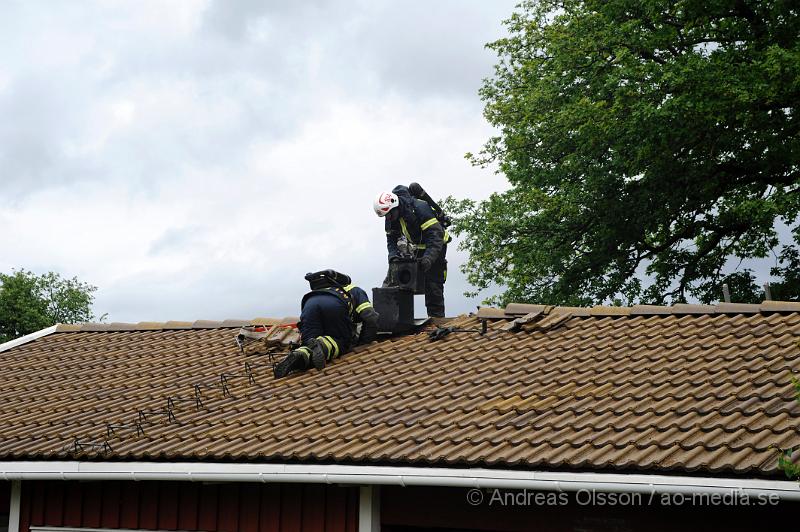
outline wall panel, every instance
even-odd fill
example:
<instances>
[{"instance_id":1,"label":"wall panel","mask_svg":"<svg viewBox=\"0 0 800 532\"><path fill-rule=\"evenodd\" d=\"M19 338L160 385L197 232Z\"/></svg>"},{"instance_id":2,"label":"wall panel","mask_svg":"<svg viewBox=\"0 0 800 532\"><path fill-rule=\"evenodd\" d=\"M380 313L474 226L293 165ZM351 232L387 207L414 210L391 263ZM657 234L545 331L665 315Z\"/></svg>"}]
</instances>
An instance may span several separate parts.
<instances>
[{"instance_id":1,"label":"wall panel","mask_svg":"<svg viewBox=\"0 0 800 532\"><path fill-rule=\"evenodd\" d=\"M0 514L8 514L10 506L10 495L11 481L0 481Z\"/></svg>"},{"instance_id":2,"label":"wall panel","mask_svg":"<svg viewBox=\"0 0 800 532\"><path fill-rule=\"evenodd\" d=\"M24 481L23 485L20 532L30 532L30 526L65 526L91 528L233 532L318 531L355 532L357 523L358 501L358 488L321 485L233 483L206 484L185 482L61 481Z\"/></svg>"}]
</instances>

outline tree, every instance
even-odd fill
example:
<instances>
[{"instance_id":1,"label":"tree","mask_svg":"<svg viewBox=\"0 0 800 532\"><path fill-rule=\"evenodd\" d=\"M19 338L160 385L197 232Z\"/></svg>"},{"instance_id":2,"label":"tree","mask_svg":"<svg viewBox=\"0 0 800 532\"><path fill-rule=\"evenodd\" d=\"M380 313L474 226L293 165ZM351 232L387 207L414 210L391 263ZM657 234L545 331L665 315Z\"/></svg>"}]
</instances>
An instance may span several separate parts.
<instances>
[{"instance_id":1,"label":"tree","mask_svg":"<svg viewBox=\"0 0 800 532\"><path fill-rule=\"evenodd\" d=\"M800 11L792 0L572 0L550 1L524 1L507 22L509 36L488 45L500 55L493 78L485 80L480 93L486 104L485 117L499 130L478 155L466 154L475 165L497 164L511 188L482 202L449 198L447 205L455 217L454 233L467 235L460 247L470 252L464 271L479 290L498 283L507 290L492 302L524 301L580 305L617 301L663 304L696 298L703 302L719 301L726 280L741 291L741 300L762 297L750 270L740 270L742 260L773 256L784 245L772 274L796 273L781 285L781 297L800 297L796 271L799 228L796 224L800 203ZM777 227L793 227L793 239L780 239Z\"/></svg>"},{"instance_id":2,"label":"tree","mask_svg":"<svg viewBox=\"0 0 800 532\"><path fill-rule=\"evenodd\" d=\"M39 276L25 270L18 270L9 275L0 273L0 339L0 343L43 329L58 323L76 323L90 321L94 318L91 308L94 298L93 294L97 287L81 282L77 278L65 279L52 272Z\"/></svg>"}]
</instances>

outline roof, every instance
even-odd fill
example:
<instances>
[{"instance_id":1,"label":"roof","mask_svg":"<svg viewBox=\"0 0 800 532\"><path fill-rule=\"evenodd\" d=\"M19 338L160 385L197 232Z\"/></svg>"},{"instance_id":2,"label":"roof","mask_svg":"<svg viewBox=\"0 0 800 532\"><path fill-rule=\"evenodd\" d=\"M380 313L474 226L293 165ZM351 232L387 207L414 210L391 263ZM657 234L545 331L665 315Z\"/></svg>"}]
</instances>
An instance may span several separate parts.
<instances>
[{"instance_id":1,"label":"roof","mask_svg":"<svg viewBox=\"0 0 800 532\"><path fill-rule=\"evenodd\" d=\"M458 330L433 343L424 332L360 347L325 369L274 381L266 355L242 354L232 340L243 322L65 327L0 354L0 460L94 458L128 460L222 460L276 462L506 467L577 471L616 471L769 477L776 474L778 448L800 447L799 406L789 376L800 368L800 303L766 302L762 305L568 308L510 304L506 309L481 309L477 316L462 316L448 323ZM272 330L286 343L296 338L296 331L275 326ZM485 319L487 334L478 332ZM196 389L203 403L197 408Z\"/></svg>"}]
</instances>

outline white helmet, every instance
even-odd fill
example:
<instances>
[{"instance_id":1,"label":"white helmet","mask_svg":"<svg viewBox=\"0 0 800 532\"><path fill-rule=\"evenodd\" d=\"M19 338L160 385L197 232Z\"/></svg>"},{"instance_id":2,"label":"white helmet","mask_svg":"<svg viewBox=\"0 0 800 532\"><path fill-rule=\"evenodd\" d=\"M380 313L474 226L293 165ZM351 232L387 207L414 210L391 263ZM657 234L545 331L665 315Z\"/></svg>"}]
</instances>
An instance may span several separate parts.
<instances>
[{"instance_id":1,"label":"white helmet","mask_svg":"<svg viewBox=\"0 0 800 532\"><path fill-rule=\"evenodd\" d=\"M397 195L391 192L382 192L374 202L374 210L379 217L385 217L391 210L399 205L399 200Z\"/></svg>"}]
</instances>

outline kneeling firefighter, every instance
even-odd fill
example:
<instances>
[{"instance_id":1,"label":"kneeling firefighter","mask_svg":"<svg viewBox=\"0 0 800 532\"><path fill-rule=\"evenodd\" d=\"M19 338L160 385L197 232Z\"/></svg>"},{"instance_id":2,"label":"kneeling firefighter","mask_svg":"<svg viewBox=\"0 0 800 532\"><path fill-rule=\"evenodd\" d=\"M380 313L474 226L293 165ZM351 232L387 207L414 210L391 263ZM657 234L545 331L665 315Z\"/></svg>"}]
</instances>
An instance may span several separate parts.
<instances>
[{"instance_id":1,"label":"kneeling firefighter","mask_svg":"<svg viewBox=\"0 0 800 532\"><path fill-rule=\"evenodd\" d=\"M301 316L299 324L302 346L288 354L286 358L275 366L274 373L276 378L281 378L293 371L301 371L313 366L319 370L323 369L326 363L348 352L353 344L368 343L375 339L377 333L378 315L372 306L365 291L352 284L349 276L330 269L308 274L304 278L310 282L311 291L302 298L301 307ZM357 334L357 323L361 323L360 334Z\"/></svg>"},{"instance_id":2,"label":"kneeling firefighter","mask_svg":"<svg viewBox=\"0 0 800 532\"><path fill-rule=\"evenodd\" d=\"M417 183L413 183L408 187L399 184L390 192L381 193L374 203L374 209L377 215L384 218L389 262L399 259L401 254L397 242L404 239L407 246L411 247L425 274L425 303L428 317L445 317L444 286L447 274L447 263L446 258L447 244L451 239L446 229L451 220Z\"/></svg>"}]
</instances>

